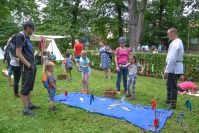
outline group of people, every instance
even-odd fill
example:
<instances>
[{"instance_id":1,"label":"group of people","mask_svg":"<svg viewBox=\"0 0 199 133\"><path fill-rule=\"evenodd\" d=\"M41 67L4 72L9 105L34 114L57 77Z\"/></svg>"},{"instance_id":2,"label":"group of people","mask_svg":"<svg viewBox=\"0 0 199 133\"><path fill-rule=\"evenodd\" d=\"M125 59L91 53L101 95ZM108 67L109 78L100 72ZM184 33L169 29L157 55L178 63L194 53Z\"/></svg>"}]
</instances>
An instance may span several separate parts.
<instances>
[{"instance_id":1,"label":"group of people","mask_svg":"<svg viewBox=\"0 0 199 133\"><path fill-rule=\"evenodd\" d=\"M34 24L30 21L26 21L23 25L23 31L18 33L14 35L7 41L7 45L5 47L5 52L6 58L10 58L10 60L11 61L7 60L8 66L8 81L10 86L12 86L11 81L11 76L13 71L14 79L13 85L14 91L14 96L17 97L21 97L22 103L24 108L23 110L23 114L26 115L35 115L31 110L36 108L40 108L40 107L33 104L31 98L31 93L33 90L36 75L37 69L35 64L34 55L34 51L32 46L32 42L30 41L30 37L33 33L36 28ZM10 50L9 52L9 47L10 43L15 43L16 51L16 56L11 54ZM22 79L22 84L20 93L18 89L20 78Z\"/></svg>"},{"instance_id":2,"label":"group of people","mask_svg":"<svg viewBox=\"0 0 199 133\"><path fill-rule=\"evenodd\" d=\"M31 98L31 92L33 91L37 68L35 64L34 57L34 52L30 38L36 28L34 24L30 21L26 21L23 26L23 33L18 33L15 35L16 45L16 57L12 57L10 54L11 60L10 64L14 74L14 94L20 96L24 107L23 112L24 115L33 116L35 115L31 110L35 108L41 108L33 104ZM169 40L172 40L168 50L166 61L166 66L164 74L168 76L167 83L167 98L165 102L169 104L168 109L176 109L178 91L182 91L182 86L177 87L177 81L183 72L183 58L184 50L182 41L179 39L177 30L174 28L170 28L167 32ZM126 41L126 37L120 37L118 41L119 47L115 51L115 61L117 73L117 77L116 84L117 94L121 94L120 85L121 77L123 77L123 81L124 91L127 97L135 98L135 86L137 78L137 73L140 67L140 73L142 74L145 68L140 64L138 62L136 55L131 53L129 48L125 47ZM89 93L89 86L88 81L91 74L90 61L87 55L86 51L83 50L83 47L79 40L75 40L74 51L75 60L77 64L77 71L82 71L82 86L83 90L80 92L87 94ZM101 59L102 67L104 71L104 78L110 79L111 74L110 70L111 64L110 54L112 53L111 47L107 46L105 42L100 42L100 49L98 53L92 53L92 55L100 55ZM45 72L50 88L48 91L50 99L50 110L55 111L56 109L53 103L56 90L60 90L57 87L55 78L53 74L55 64L50 61L46 63ZM71 69L72 71L72 63L69 53L66 56L65 64L67 79L68 80L72 80ZM18 87L20 76L22 76L22 85L20 93L18 93ZM132 88L132 94L130 89L130 85ZM68 74L70 75L70 79L69 79Z\"/></svg>"}]
</instances>

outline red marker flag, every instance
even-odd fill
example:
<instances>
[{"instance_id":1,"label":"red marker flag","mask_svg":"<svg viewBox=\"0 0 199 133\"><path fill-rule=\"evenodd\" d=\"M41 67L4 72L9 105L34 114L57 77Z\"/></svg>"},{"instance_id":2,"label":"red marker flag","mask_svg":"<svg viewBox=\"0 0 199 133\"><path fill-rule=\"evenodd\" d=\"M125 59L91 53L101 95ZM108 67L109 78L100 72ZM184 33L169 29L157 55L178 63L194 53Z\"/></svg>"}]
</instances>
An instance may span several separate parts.
<instances>
[{"instance_id":1,"label":"red marker flag","mask_svg":"<svg viewBox=\"0 0 199 133\"><path fill-rule=\"evenodd\" d=\"M154 126L157 127L158 127L158 123L159 125L158 120L156 117L154 120Z\"/></svg>"},{"instance_id":2,"label":"red marker flag","mask_svg":"<svg viewBox=\"0 0 199 133\"><path fill-rule=\"evenodd\" d=\"M155 99L151 101L152 109L153 111L156 107L156 99Z\"/></svg>"},{"instance_id":3,"label":"red marker flag","mask_svg":"<svg viewBox=\"0 0 199 133\"><path fill-rule=\"evenodd\" d=\"M64 94L68 99L68 92L66 91L65 90Z\"/></svg>"}]
</instances>

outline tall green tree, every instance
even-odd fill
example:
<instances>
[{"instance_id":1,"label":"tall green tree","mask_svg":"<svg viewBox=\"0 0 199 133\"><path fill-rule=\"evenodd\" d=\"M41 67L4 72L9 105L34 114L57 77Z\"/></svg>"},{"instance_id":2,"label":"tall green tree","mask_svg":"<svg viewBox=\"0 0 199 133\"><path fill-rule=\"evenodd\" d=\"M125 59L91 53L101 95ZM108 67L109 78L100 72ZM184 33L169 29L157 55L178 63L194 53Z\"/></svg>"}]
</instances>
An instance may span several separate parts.
<instances>
[{"instance_id":1,"label":"tall green tree","mask_svg":"<svg viewBox=\"0 0 199 133\"><path fill-rule=\"evenodd\" d=\"M38 22L38 14L37 7L38 7L35 1L33 0L1 0L0 3L1 6L0 11L0 45L5 45L9 37L23 29L21 27L21 26L25 20L31 20L34 22Z\"/></svg>"}]
</instances>

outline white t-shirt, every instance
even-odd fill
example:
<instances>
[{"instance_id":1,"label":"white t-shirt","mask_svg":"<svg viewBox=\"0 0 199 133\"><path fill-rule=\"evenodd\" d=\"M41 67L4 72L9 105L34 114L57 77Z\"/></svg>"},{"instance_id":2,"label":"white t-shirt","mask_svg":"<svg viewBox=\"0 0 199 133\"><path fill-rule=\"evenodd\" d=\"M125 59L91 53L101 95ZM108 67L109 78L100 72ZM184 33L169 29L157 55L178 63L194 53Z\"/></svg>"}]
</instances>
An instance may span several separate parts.
<instances>
[{"instance_id":1,"label":"white t-shirt","mask_svg":"<svg viewBox=\"0 0 199 133\"><path fill-rule=\"evenodd\" d=\"M10 54L10 51L9 54L11 60L10 61L10 65L15 66L19 66L19 60L14 57Z\"/></svg>"}]
</instances>

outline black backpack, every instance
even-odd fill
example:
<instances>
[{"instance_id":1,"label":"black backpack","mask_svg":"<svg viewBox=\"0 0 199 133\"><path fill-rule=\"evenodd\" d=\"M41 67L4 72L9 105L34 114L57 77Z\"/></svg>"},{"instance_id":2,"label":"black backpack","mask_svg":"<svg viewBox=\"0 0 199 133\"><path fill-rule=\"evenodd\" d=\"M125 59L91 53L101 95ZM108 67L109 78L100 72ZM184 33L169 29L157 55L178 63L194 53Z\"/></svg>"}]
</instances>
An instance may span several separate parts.
<instances>
[{"instance_id":1,"label":"black backpack","mask_svg":"<svg viewBox=\"0 0 199 133\"><path fill-rule=\"evenodd\" d=\"M4 63L6 59L7 64L7 68L8 68L10 64L10 59L11 61L8 49L8 48L7 46L4 52L4 61L3 61Z\"/></svg>"},{"instance_id":2,"label":"black backpack","mask_svg":"<svg viewBox=\"0 0 199 133\"><path fill-rule=\"evenodd\" d=\"M10 41L8 46L8 50L13 57L17 57L16 54L16 35L21 34L23 34L24 38L23 44L25 40L25 34L23 32L19 32L19 33L14 35Z\"/></svg>"}]
</instances>

